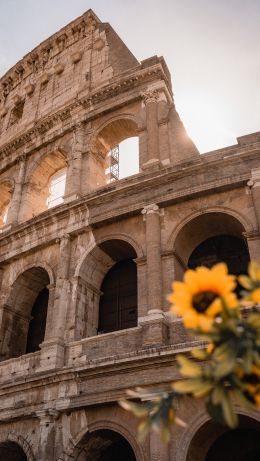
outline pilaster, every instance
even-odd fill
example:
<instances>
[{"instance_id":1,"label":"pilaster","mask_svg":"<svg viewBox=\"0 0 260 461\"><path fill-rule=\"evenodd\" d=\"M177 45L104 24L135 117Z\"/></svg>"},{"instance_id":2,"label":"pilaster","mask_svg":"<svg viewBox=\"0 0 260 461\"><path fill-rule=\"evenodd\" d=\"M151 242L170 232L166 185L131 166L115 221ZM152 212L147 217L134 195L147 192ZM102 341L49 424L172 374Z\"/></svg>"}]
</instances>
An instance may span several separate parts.
<instances>
[{"instance_id":1,"label":"pilaster","mask_svg":"<svg viewBox=\"0 0 260 461\"><path fill-rule=\"evenodd\" d=\"M80 122L75 128L73 132L72 153L69 163L66 183L64 199L65 203L69 201L74 200L81 197L82 193L82 158L84 150L85 132L85 126Z\"/></svg>"},{"instance_id":2,"label":"pilaster","mask_svg":"<svg viewBox=\"0 0 260 461\"><path fill-rule=\"evenodd\" d=\"M62 367L64 363L64 340L66 323L67 311L71 296L71 290L69 278L69 270L71 246L70 236L66 234L59 240L60 250L60 256L56 286L55 290L53 308L51 313L47 320L48 324L51 322L51 331L47 338L41 346L41 367L45 369L48 368Z\"/></svg>"},{"instance_id":3,"label":"pilaster","mask_svg":"<svg viewBox=\"0 0 260 461\"><path fill-rule=\"evenodd\" d=\"M142 169L153 168L158 168L162 165L160 163L159 140L159 136L158 113L158 106L159 94L158 90L154 89L148 89L146 92L142 93L142 98L144 102L146 109L146 119L147 141L147 161L142 165Z\"/></svg>"},{"instance_id":4,"label":"pilaster","mask_svg":"<svg viewBox=\"0 0 260 461\"><path fill-rule=\"evenodd\" d=\"M146 233L146 242L147 264L147 280L148 302L148 314L150 310L162 310L162 274L161 251L161 235L160 212L159 208L157 204L152 204L145 207L142 212L145 221Z\"/></svg>"},{"instance_id":5,"label":"pilaster","mask_svg":"<svg viewBox=\"0 0 260 461\"><path fill-rule=\"evenodd\" d=\"M59 416L59 412L53 409L48 409L44 410L40 410L36 412L36 416L39 418L40 432L40 440L37 461L53 461L55 458L55 427L56 421Z\"/></svg>"},{"instance_id":6,"label":"pilaster","mask_svg":"<svg viewBox=\"0 0 260 461\"><path fill-rule=\"evenodd\" d=\"M7 217L7 225L11 225L16 224L19 220L19 214L22 195L22 190L24 182L26 170L26 157L23 155L20 160L19 167L19 171L17 180L15 183L14 189Z\"/></svg>"}]
</instances>

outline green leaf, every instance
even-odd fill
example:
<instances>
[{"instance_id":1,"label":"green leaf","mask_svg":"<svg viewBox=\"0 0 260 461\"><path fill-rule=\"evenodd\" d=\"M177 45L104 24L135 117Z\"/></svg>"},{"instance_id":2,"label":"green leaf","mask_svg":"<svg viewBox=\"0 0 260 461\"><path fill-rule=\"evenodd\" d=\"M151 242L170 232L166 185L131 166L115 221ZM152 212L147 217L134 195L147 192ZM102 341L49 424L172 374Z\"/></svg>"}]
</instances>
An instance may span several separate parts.
<instances>
[{"instance_id":1,"label":"green leaf","mask_svg":"<svg viewBox=\"0 0 260 461\"><path fill-rule=\"evenodd\" d=\"M236 358L235 356L231 356L227 358L222 362L216 365L214 372L214 374L215 378L220 379L230 374L234 369L236 365Z\"/></svg>"},{"instance_id":2,"label":"green leaf","mask_svg":"<svg viewBox=\"0 0 260 461\"><path fill-rule=\"evenodd\" d=\"M238 280L241 286L242 286L248 290L251 290L253 286L251 279L248 276L242 275L238 277Z\"/></svg>"},{"instance_id":3,"label":"green leaf","mask_svg":"<svg viewBox=\"0 0 260 461\"><path fill-rule=\"evenodd\" d=\"M173 388L176 392L184 394L195 393L206 393L206 390L209 385L208 383L200 379L188 379L186 380L178 381L173 384Z\"/></svg>"},{"instance_id":4,"label":"green leaf","mask_svg":"<svg viewBox=\"0 0 260 461\"><path fill-rule=\"evenodd\" d=\"M232 344L230 341L226 342L227 341L223 342L215 348L213 355L217 360L225 360L231 356L229 355L233 355L234 353L232 346Z\"/></svg>"},{"instance_id":5,"label":"green leaf","mask_svg":"<svg viewBox=\"0 0 260 461\"><path fill-rule=\"evenodd\" d=\"M238 424L238 417L234 412L232 404L227 394L226 392L221 402L221 405L223 413L224 418L228 426L232 429L234 429Z\"/></svg>"},{"instance_id":6,"label":"green leaf","mask_svg":"<svg viewBox=\"0 0 260 461\"><path fill-rule=\"evenodd\" d=\"M202 368L200 364L195 363L183 355L178 355L177 358L178 363L180 366L180 371L183 376L188 377L198 377L202 376Z\"/></svg>"},{"instance_id":7,"label":"green leaf","mask_svg":"<svg viewBox=\"0 0 260 461\"><path fill-rule=\"evenodd\" d=\"M223 426L227 425L226 424L224 419L221 405L216 405L212 402L211 398L209 398L206 403L206 408L208 412L208 413L215 422Z\"/></svg>"},{"instance_id":8,"label":"green leaf","mask_svg":"<svg viewBox=\"0 0 260 461\"><path fill-rule=\"evenodd\" d=\"M224 394L223 388L220 386L218 386L213 389L211 397L213 406L214 405L219 405L221 402L223 398Z\"/></svg>"},{"instance_id":9,"label":"green leaf","mask_svg":"<svg viewBox=\"0 0 260 461\"><path fill-rule=\"evenodd\" d=\"M202 381L201 387L197 390L193 392L194 397L199 398L200 398L208 394L212 389L212 383L208 381L204 381L203 383Z\"/></svg>"},{"instance_id":10,"label":"green leaf","mask_svg":"<svg viewBox=\"0 0 260 461\"><path fill-rule=\"evenodd\" d=\"M253 361L253 355L251 350L246 350L242 358L243 362L242 361L242 366L246 373L246 374L250 374L252 369Z\"/></svg>"},{"instance_id":11,"label":"green leaf","mask_svg":"<svg viewBox=\"0 0 260 461\"><path fill-rule=\"evenodd\" d=\"M128 411L131 411L135 416L140 417L147 416L148 412L147 408L145 404L140 404L127 400L121 400L120 402L119 400L119 405L124 409Z\"/></svg>"},{"instance_id":12,"label":"green leaf","mask_svg":"<svg viewBox=\"0 0 260 461\"><path fill-rule=\"evenodd\" d=\"M194 358L200 360L205 360L208 356L208 352L203 349L193 348L195 349L192 349L191 353Z\"/></svg>"}]
</instances>

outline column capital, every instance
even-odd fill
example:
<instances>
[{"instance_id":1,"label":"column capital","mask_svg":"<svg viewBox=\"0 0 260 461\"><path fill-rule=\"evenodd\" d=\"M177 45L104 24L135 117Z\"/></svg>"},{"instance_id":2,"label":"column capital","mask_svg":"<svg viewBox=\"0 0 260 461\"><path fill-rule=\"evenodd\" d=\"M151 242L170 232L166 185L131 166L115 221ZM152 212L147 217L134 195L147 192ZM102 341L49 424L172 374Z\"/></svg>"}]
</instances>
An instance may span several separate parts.
<instances>
[{"instance_id":1,"label":"column capital","mask_svg":"<svg viewBox=\"0 0 260 461\"><path fill-rule=\"evenodd\" d=\"M42 409L44 410L40 410L36 411L36 416L40 419L43 424L57 420L60 414L60 412L54 409Z\"/></svg>"},{"instance_id":2,"label":"column capital","mask_svg":"<svg viewBox=\"0 0 260 461\"><path fill-rule=\"evenodd\" d=\"M258 239L260 238L260 232L257 230L251 230L253 231L244 232L242 233L245 239L249 240L253 240Z\"/></svg>"},{"instance_id":3,"label":"column capital","mask_svg":"<svg viewBox=\"0 0 260 461\"><path fill-rule=\"evenodd\" d=\"M158 102L159 98L159 91L156 89L154 89L150 88L152 89L147 89L147 90L141 93L142 100L144 101L145 105L149 104L150 103L154 103Z\"/></svg>"},{"instance_id":4,"label":"column capital","mask_svg":"<svg viewBox=\"0 0 260 461\"><path fill-rule=\"evenodd\" d=\"M60 247L61 251L66 249L68 246L71 240L71 236L69 234L65 234L59 239Z\"/></svg>"},{"instance_id":5,"label":"column capital","mask_svg":"<svg viewBox=\"0 0 260 461\"><path fill-rule=\"evenodd\" d=\"M142 209L141 213L144 215L150 214L153 213L159 213L160 211L159 207L158 205L154 203L154 204L147 205Z\"/></svg>"},{"instance_id":6,"label":"column capital","mask_svg":"<svg viewBox=\"0 0 260 461\"><path fill-rule=\"evenodd\" d=\"M60 237L56 238L55 242L59 244L61 249L61 250L65 249L71 240L71 238L70 234L65 234Z\"/></svg>"}]
</instances>

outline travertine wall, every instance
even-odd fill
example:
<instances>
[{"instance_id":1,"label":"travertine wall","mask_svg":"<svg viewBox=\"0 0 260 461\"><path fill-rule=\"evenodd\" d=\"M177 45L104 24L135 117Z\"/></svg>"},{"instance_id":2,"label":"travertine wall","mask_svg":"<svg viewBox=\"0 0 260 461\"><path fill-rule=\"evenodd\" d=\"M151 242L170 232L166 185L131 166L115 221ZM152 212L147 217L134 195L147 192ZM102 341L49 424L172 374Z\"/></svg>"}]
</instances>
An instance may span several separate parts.
<instances>
[{"instance_id":1,"label":"travertine wall","mask_svg":"<svg viewBox=\"0 0 260 461\"><path fill-rule=\"evenodd\" d=\"M176 352L189 350L197 342L187 337L180 321L169 314L166 296L170 292L172 280L181 278L193 250L208 237L225 234L246 239L251 259L260 258L260 167L259 163L260 133L240 137L236 145L201 156L185 131L174 106L169 73L163 58L154 57L139 63L108 24L101 23L91 10L84 15L71 23L26 56L1 79L0 114L0 345L0 456L3 442L20 446L28 460L53 461L94 459L89 447L96 444L101 451L115 433L131 445L136 461L189 461L194 452L195 434L207 421L200 402L187 401L180 410L182 418L192 422L185 429L175 428L170 448L163 446L158 436L153 434L140 444L136 436L137 421L116 404L130 386L166 386L178 377L174 359ZM102 280L118 259L107 248L119 241L132 250L137 267L138 326L97 336L97 330ZM106 185L107 154L112 147L130 136L139 136L140 174ZM49 292L48 312L44 341L37 352L24 354L32 305L40 289L47 284ZM67 170L64 202L47 210L48 187L51 176L65 166ZM205 460L206 450L201 449L196 459ZM259 420L259 415L247 414L248 418ZM210 428L205 437L210 441ZM7 220L3 221L8 206Z\"/></svg>"}]
</instances>

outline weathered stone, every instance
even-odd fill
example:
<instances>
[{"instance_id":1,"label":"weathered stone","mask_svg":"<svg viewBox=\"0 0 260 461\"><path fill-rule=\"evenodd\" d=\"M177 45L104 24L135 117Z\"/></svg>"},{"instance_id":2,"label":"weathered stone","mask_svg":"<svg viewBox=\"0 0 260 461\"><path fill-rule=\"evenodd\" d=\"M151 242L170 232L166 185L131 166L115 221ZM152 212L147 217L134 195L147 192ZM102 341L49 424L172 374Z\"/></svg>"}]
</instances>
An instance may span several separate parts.
<instances>
[{"instance_id":1,"label":"weathered stone","mask_svg":"<svg viewBox=\"0 0 260 461\"><path fill-rule=\"evenodd\" d=\"M109 24L103 23L89 10L28 54L1 79L0 112L0 296L0 458L12 460L38 460L51 461L123 459L127 461L189 461L206 460L207 451L223 432L209 422L201 401L186 400L179 406L180 417L187 422L187 428L175 427L169 447L163 446L158 435L151 434L143 443L138 442L136 434L138 422L134 416L122 410L117 404L129 388L138 386L167 388L178 375L175 365L176 353L189 350L198 342L187 334L180 320L168 313L167 297L173 280L180 280L185 269L198 261L209 265L222 256L200 246L214 238L214 246L229 239L221 254L238 270L246 266L248 258L260 258L260 214L259 169L260 133L239 137L238 144L201 156L187 135L174 106L169 72L163 58L155 56L139 63ZM139 136L139 174L108 184L106 180L110 149L131 136ZM58 171L67 171L64 197L56 207L48 208L51 180ZM237 408L244 426L258 426L259 414ZM101 304L106 307L101 328ZM227 460L220 452L219 459Z\"/></svg>"}]
</instances>

